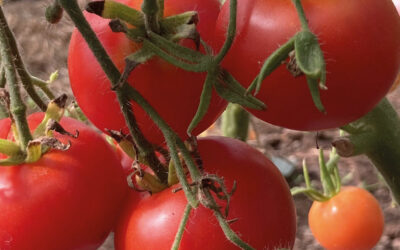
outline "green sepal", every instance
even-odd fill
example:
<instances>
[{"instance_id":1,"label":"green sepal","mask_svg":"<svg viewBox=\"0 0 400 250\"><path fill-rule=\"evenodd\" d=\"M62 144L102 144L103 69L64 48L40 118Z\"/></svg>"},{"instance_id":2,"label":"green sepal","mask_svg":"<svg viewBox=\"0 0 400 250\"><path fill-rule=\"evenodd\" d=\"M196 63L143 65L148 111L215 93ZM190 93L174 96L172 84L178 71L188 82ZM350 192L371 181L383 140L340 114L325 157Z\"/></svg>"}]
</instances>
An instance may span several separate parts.
<instances>
[{"instance_id":1,"label":"green sepal","mask_svg":"<svg viewBox=\"0 0 400 250\"><path fill-rule=\"evenodd\" d=\"M61 95L61 96L49 102L44 118L40 124L38 125L33 134L33 138L36 138L45 135L47 123L50 121L48 120L54 120L58 122L60 121L64 114L65 109L65 105L67 97L66 95Z\"/></svg>"},{"instance_id":2,"label":"green sepal","mask_svg":"<svg viewBox=\"0 0 400 250\"><path fill-rule=\"evenodd\" d=\"M195 115L187 129L187 134L191 137L191 133L195 127L199 124L207 112L211 101L212 96L213 84L216 81L217 77L217 70L212 70L208 72L208 73L204 83L202 93L201 93L199 105Z\"/></svg>"},{"instance_id":3,"label":"green sepal","mask_svg":"<svg viewBox=\"0 0 400 250\"><path fill-rule=\"evenodd\" d=\"M294 50L295 42L294 44L295 39L291 38L290 40L280 47L270 55L264 63L260 71L260 72L249 87L247 91L249 93L253 91L255 89L254 95L255 94L256 95L259 91L261 87L263 80L269 75L277 68L282 65L282 62L284 62L288 56L290 52Z\"/></svg>"},{"instance_id":4,"label":"green sepal","mask_svg":"<svg viewBox=\"0 0 400 250\"><path fill-rule=\"evenodd\" d=\"M167 34L172 34L177 33L176 28L182 25L191 24L197 24L198 20L198 15L196 11L190 11L179 14L163 18L160 22L160 25L163 32Z\"/></svg>"},{"instance_id":5,"label":"green sepal","mask_svg":"<svg viewBox=\"0 0 400 250\"><path fill-rule=\"evenodd\" d=\"M12 156L19 155L22 153L20 146L16 143L5 139L0 139L0 153L4 154L8 156Z\"/></svg>"},{"instance_id":6,"label":"green sepal","mask_svg":"<svg viewBox=\"0 0 400 250\"><path fill-rule=\"evenodd\" d=\"M326 89L326 67L322 51L319 45L317 37L309 30L302 30L296 34L294 43L295 45L295 51L296 63L299 68L306 76L307 80L315 106L322 112L326 112L320 98L320 89Z\"/></svg>"},{"instance_id":7,"label":"green sepal","mask_svg":"<svg viewBox=\"0 0 400 250\"><path fill-rule=\"evenodd\" d=\"M237 81L233 76L223 69L218 76L221 78L214 82L214 87L218 94L224 99L230 102L239 104L241 106L253 109L262 110L266 109L266 105L255 97L250 95L246 95L246 89L239 83Z\"/></svg>"},{"instance_id":8,"label":"green sepal","mask_svg":"<svg viewBox=\"0 0 400 250\"><path fill-rule=\"evenodd\" d=\"M320 112L325 113L326 113L326 111L324 106L322 103L320 96L320 90L318 85L318 81L315 79L307 77L307 82L310 93L315 106Z\"/></svg>"},{"instance_id":9,"label":"green sepal","mask_svg":"<svg viewBox=\"0 0 400 250\"><path fill-rule=\"evenodd\" d=\"M153 32L148 32L149 39L150 39L153 44L159 47L169 53L174 55L176 57L189 62L196 63L203 63L208 62L209 64L212 60L212 57L208 55L205 55L199 52L180 45L177 43L171 41Z\"/></svg>"},{"instance_id":10,"label":"green sepal","mask_svg":"<svg viewBox=\"0 0 400 250\"><path fill-rule=\"evenodd\" d=\"M128 6L124 4L111 0L107 0L103 1L94 1L87 4L86 10L90 13L92 13L107 19L119 19L132 25L138 27L144 26L144 17L143 13Z\"/></svg>"},{"instance_id":11,"label":"green sepal","mask_svg":"<svg viewBox=\"0 0 400 250\"><path fill-rule=\"evenodd\" d=\"M173 161L174 160L170 160L169 162L168 171L168 186L171 186L176 184L179 183L179 178L178 180L177 174L175 169L175 165Z\"/></svg>"},{"instance_id":12,"label":"green sepal","mask_svg":"<svg viewBox=\"0 0 400 250\"><path fill-rule=\"evenodd\" d=\"M21 164L25 162L25 156L23 154L15 156L0 160L0 166L13 166Z\"/></svg>"},{"instance_id":13,"label":"green sepal","mask_svg":"<svg viewBox=\"0 0 400 250\"><path fill-rule=\"evenodd\" d=\"M117 84L113 88L117 87L122 87L126 82L129 76L134 69L139 65L146 62L147 60L151 59L154 55L153 53L144 47L134 53L131 54L125 58L125 67L123 72Z\"/></svg>"}]
</instances>

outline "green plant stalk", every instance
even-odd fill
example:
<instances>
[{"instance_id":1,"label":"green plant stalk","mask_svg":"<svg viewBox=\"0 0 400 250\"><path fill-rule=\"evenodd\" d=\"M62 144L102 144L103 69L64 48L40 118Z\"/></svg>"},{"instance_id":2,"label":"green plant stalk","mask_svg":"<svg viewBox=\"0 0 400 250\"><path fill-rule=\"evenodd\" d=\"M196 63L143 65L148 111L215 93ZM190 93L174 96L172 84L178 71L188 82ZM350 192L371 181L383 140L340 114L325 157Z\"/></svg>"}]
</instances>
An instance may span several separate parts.
<instances>
[{"instance_id":1,"label":"green plant stalk","mask_svg":"<svg viewBox=\"0 0 400 250\"><path fill-rule=\"evenodd\" d=\"M48 83L39 78L32 76L30 76L32 84L40 88L46 95L50 100L55 99L55 97L54 95L48 87Z\"/></svg>"},{"instance_id":2,"label":"green plant stalk","mask_svg":"<svg viewBox=\"0 0 400 250\"><path fill-rule=\"evenodd\" d=\"M215 56L214 60L215 64L220 64L220 63L228 52L233 43L236 33L236 29L237 9L237 0L231 0L229 4L230 4L230 12L228 28L227 37L219 53Z\"/></svg>"},{"instance_id":3,"label":"green plant stalk","mask_svg":"<svg viewBox=\"0 0 400 250\"><path fill-rule=\"evenodd\" d=\"M47 108L47 104L43 102L43 101L37 93L32 84L30 75L27 70L19 53L16 41L14 36L7 23L3 11L0 18L4 24L3 31L8 41L10 51L13 58L14 65L17 72L26 91L39 108L44 112L45 112Z\"/></svg>"},{"instance_id":4,"label":"green plant stalk","mask_svg":"<svg viewBox=\"0 0 400 250\"><path fill-rule=\"evenodd\" d=\"M226 219L218 209L213 209L214 215L217 219L221 228L223 231L227 239L233 243L235 245L241 248L241 249L250 250L255 249L240 239L240 237L230 228L229 224L226 220ZM212 196L212 195L208 190L204 190L204 192L207 198L212 202L211 206L214 207L219 207L216 203Z\"/></svg>"},{"instance_id":5,"label":"green plant stalk","mask_svg":"<svg viewBox=\"0 0 400 250\"><path fill-rule=\"evenodd\" d=\"M192 179L195 180L199 179L201 175L183 142L179 138L175 133L168 125L158 114L150 104L132 87L128 85L124 85L125 90L124 91L144 109L155 124L159 127L163 134L167 143L171 155L171 159L173 160L177 176L181 184L189 203L195 208L198 204L197 200L188 182L178 155L177 147L179 148L182 154L191 174Z\"/></svg>"},{"instance_id":6,"label":"green plant stalk","mask_svg":"<svg viewBox=\"0 0 400 250\"><path fill-rule=\"evenodd\" d=\"M342 145L336 146L339 155L349 156L356 155L363 152L372 162L384 178L391 190L394 198L400 205L400 118L388 100L385 97L375 108L362 118L341 128L349 134L348 138L352 147L342 147Z\"/></svg>"},{"instance_id":7,"label":"green plant stalk","mask_svg":"<svg viewBox=\"0 0 400 250\"><path fill-rule=\"evenodd\" d=\"M308 22L303 8L301 2L301 0L292 0L293 4L294 3L297 10L298 15L300 20L301 25L303 30L309 31Z\"/></svg>"},{"instance_id":8,"label":"green plant stalk","mask_svg":"<svg viewBox=\"0 0 400 250\"><path fill-rule=\"evenodd\" d=\"M181 221L176 235L172 246L171 249L174 250L178 250L179 248L180 243L183 236L184 230L185 228L190 215L191 209L192 211L192 205L191 207L189 203L188 205L186 205L184 212L182 216L182 220Z\"/></svg>"},{"instance_id":9,"label":"green plant stalk","mask_svg":"<svg viewBox=\"0 0 400 250\"><path fill-rule=\"evenodd\" d=\"M152 31L156 33L160 33L159 13L160 9L158 3L159 5L159 0L143 0L142 6L141 7L144 14L144 17L145 27L147 31Z\"/></svg>"},{"instance_id":10,"label":"green plant stalk","mask_svg":"<svg viewBox=\"0 0 400 250\"><path fill-rule=\"evenodd\" d=\"M112 83L112 87L116 87L121 76L119 71L110 58L94 32L83 15L76 1L77 0L59 0L60 4L68 14L84 38L105 73ZM158 159L154 152L153 147L144 137L137 124L131 108L129 98L127 98L123 90L117 88L116 91L117 98L120 104L122 112L127 123L130 132L135 142L143 156L161 182L167 183L168 176L164 168Z\"/></svg>"},{"instance_id":11,"label":"green plant stalk","mask_svg":"<svg viewBox=\"0 0 400 250\"><path fill-rule=\"evenodd\" d=\"M15 57L10 46L10 40L14 40L11 31L9 31L8 24L5 18L2 8L0 6L0 52L3 65L5 69L5 73L9 89L11 102L10 105L10 111L12 115L16 125L22 149L25 151L29 141L32 140L32 135L31 135L26 117L26 107L21 97L15 69L16 65L14 65Z\"/></svg>"},{"instance_id":12,"label":"green plant stalk","mask_svg":"<svg viewBox=\"0 0 400 250\"><path fill-rule=\"evenodd\" d=\"M250 116L248 112L239 105L233 103L229 103L225 111L222 115L221 128L223 136L229 137L241 140L246 142L248 135L248 131L250 120Z\"/></svg>"}]
</instances>

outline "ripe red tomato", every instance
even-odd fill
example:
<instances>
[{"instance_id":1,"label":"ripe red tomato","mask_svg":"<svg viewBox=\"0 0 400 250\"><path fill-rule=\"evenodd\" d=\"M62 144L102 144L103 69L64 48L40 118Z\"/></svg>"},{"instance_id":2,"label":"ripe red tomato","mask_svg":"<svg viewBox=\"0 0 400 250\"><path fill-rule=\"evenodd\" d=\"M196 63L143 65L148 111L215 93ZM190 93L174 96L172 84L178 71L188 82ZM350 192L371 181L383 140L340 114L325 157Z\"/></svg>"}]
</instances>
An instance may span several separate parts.
<instances>
[{"instance_id":1,"label":"ripe red tomato","mask_svg":"<svg viewBox=\"0 0 400 250\"><path fill-rule=\"evenodd\" d=\"M197 110L205 78L205 74L187 72L171 65L159 58L155 58L137 67L130 75L128 82L139 91L181 138L187 138L186 130ZM128 132L115 95L111 89L111 85L87 45L78 31L74 30L71 39L69 49L68 66L72 90L82 110L92 123L102 130L106 128L119 131L121 128L126 133ZM86 17L116 66L122 71L125 65L124 58L137 50L141 46L127 39L125 34L113 33L108 26L109 20L103 19L93 14L85 13ZM218 0L167 0L165 4L165 16L192 10L198 11L199 19L198 29L204 40L208 41L211 36L210 27L213 27L219 13L220 5ZM162 144L164 139L157 127L140 107L132 101L132 107L140 128L148 140L155 144ZM213 93L209 111L192 134L199 134L212 124L226 107L226 102ZM117 0L139 10L142 0Z\"/></svg>"},{"instance_id":2,"label":"ripe red tomato","mask_svg":"<svg viewBox=\"0 0 400 250\"><path fill-rule=\"evenodd\" d=\"M219 137L208 137L199 139L198 144L199 152L202 158L205 171L223 176L229 190L233 186L233 180L237 180L237 189L232 197L228 219L239 219L230 225L244 240L257 249L274 249L280 247L292 248L295 239L296 219L294 204L287 183L276 167L261 153L243 142L229 138ZM132 192L120 219L115 235L116 249L161 249L170 249L179 225L187 201L183 192L171 193L175 186L161 192L144 198L140 200L136 193ZM211 211L203 207L199 207L191 213L181 244L179 249L237 249L225 237Z\"/></svg>"},{"instance_id":3,"label":"ripe red tomato","mask_svg":"<svg viewBox=\"0 0 400 250\"><path fill-rule=\"evenodd\" d=\"M61 125L68 131L74 132L77 128L80 133L78 139L56 134L57 138L65 144L69 139L72 144L69 150L65 151L52 150L42 156L40 160L34 163L0 168L0 249L95 249L100 246L114 226L115 220L126 195L127 186L123 171L116 155L100 135L85 125L70 118L62 118ZM5 139L10 130L10 121L6 119L0 121L0 136ZM29 116L28 121L31 128L36 127L43 117L42 112Z\"/></svg>"},{"instance_id":4,"label":"ripe red tomato","mask_svg":"<svg viewBox=\"0 0 400 250\"><path fill-rule=\"evenodd\" d=\"M302 2L310 28L318 37L326 62L327 78L326 82L328 90L320 90L322 102L326 109L327 114L319 112L315 106L310 95L305 76L293 77L283 64L265 79L257 97L268 105L265 111L248 110L263 121L284 127L300 130L317 130L338 127L346 124L364 115L380 101L388 91L394 80L399 70L400 60L400 20L391 0L360 0L356 1L338 0L317 1L313 0L303 0ZM301 29L297 13L291 0L243 0L238 2L238 12L237 35L233 45L223 64L243 85L248 86L256 76L266 58L281 45L286 42ZM217 22L216 31L217 40L223 40L227 29L229 0L222 8Z\"/></svg>"},{"instance_id":5,"label":"ripe red tomato","mask_svg":"<svg viewBox=\"0 0 400 250\"><path fill-rule=\"evenodd\" d=\"M324 247L331 250L348 249L360 250L371 249L379 240L383 232L384 220L382 211L376 199L368 192L362 188L354 187L348 187L343 189L335 196L325 202L314 202L309 212L309 225L314 236Z\"/></svg>"}]
</instances>

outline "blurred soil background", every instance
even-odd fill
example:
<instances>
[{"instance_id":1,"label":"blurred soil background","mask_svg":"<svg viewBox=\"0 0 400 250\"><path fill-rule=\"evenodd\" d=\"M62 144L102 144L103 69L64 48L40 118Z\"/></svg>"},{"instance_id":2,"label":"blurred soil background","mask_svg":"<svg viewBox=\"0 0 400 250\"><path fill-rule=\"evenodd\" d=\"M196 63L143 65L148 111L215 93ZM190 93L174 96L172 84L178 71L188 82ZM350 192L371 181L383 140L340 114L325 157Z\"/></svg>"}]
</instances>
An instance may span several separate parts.
<instances>
[{"instance_id":1,"label":"blurred soil background","mask_svg":"<svg viewBox=\"0 0 400 250\"><path fill-rule=\"evenodd\" d=\"M32 74L46 80L53 71L58 70L60 75L57 81L53 82L50 87L55 93L67 93L73 99L68 80L67 62L68 44L72 28L72 22L65 16L58 25L49 25L45 20L44 15L45 7L52 2L48 0L4 0L4 10L10 25L15 34L20 47L20 51L28 69ZM326 150L326 156L329 152L331 141L340 133L335 130L316 133L294 131L273 126L254 119L252 121L249 143L258 148L269 156L280 157L289 161L295 166L295 171L289 180L290 186L302 184L301 165L302 160L306 157L311 177L315 185L319 185L318 156L317 144ZM340 171L342 176L346 176L346 184L359 185L365 187L379 200L385 215L385 231L379 243L374 249L381 250L400 249L400 209L393 206L389 191L380 179L369 161L364 157L355 157L340 160ZM314 239L308 227L307 216L311 202L303 196L296 196L295 201L297 209L298 223L297 237L294 249L323 249ZM388 95L395 108L400 111L400 89ZM102 250L113 249L110 237L107 242L101 247ZM219 133L218 127L214 126L208 133L212 134ZM81 0L82 7L88 1Z\"/></svg>"}]
</instances>

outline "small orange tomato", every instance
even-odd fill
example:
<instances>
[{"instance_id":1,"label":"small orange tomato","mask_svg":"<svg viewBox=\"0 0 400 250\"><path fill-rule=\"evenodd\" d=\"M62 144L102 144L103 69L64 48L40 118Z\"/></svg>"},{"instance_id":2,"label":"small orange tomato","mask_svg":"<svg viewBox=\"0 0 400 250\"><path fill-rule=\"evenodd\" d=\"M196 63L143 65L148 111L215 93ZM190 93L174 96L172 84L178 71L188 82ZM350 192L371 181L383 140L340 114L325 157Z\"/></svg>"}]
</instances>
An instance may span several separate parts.
<instances>
[{"instance_id":1,"label":"small orange tomato","mask_svg":"<svg viewBox=\"0 0 400 250\"><path fill-rule=\"evenodd\" d=\"M370 249L378 242L383 232L384 220L383 214L378 202L369 192L361 188L355 187L345 187L336 195L327 201L323 202L314 201L310 210L308 218L310 228L315 238L319 241L321 245L330 250L339 249L365 250Z\"/></svg>"}]
</instances>

